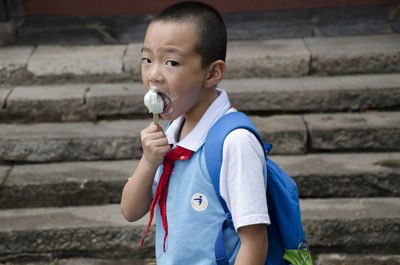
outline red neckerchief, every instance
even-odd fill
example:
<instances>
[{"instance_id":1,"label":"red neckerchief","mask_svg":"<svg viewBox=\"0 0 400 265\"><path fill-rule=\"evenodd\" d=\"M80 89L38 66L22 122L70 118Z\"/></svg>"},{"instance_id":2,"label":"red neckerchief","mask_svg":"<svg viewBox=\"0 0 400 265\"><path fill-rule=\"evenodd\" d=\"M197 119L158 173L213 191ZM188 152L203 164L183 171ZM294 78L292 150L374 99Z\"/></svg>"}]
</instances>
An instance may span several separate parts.
<instances>
[{"instance_id":1,"label":"red neckerchief","mask_svg":"<svg viewBox=\"0 0 400 265\"><path fill-rule=\"evenodd\" d=\"M157 189L150 207L150 219L145 233L142 239L140 247L142 247L146 236L150 228L154 213L154 208L158 200L158 202L163 226L165 233L163 245L163 250L165 253L165 244L168 233L168 226L166 212L166 200L168 188L169 179L171 175L175 160L185 160L189 159L193 152L189 150L179 146L165 154L164 158L163 167L163 171L158 184Z\"/></svg>"}]
</instances>

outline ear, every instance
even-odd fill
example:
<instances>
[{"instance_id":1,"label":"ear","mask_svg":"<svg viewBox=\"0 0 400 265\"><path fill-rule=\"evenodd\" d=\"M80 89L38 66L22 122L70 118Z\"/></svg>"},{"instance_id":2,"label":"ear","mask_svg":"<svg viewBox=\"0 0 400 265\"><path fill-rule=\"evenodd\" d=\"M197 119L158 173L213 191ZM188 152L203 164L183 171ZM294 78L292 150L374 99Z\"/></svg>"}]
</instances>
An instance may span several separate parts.
<instances>
[{"instance_id":1,"label":"ear","mask_svg":"<svg viewBox=\"0 0 400 265\"><path fill-rule=\"evenodd\" d=\"M208 68L208 73L205 82L204 86L208 88L215 88L218 84L223 78L225 73L226 67L226 65L224 61L222 60L215 60Z\"/></svg>"}]
</instances>

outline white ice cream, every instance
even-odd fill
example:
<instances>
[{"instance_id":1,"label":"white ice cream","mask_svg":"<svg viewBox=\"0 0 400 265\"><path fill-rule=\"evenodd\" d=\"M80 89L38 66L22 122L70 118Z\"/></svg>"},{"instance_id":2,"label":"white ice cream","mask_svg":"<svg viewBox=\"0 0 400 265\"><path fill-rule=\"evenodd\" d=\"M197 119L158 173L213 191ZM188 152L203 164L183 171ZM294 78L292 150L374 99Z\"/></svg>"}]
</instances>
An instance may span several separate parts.
<instances>
[{"instance_id":1,"label":"white ice cream","mask_svg":"<svg viewBox=\"0 0 400 265\"><path fill-rule=\"evenodd\" d=\"M147 108L148 108L150 113L159 114L163 112L164 110L164 102L161 96L152 88L145 94L144 99L144 103Z\"/></svg>"}]
</instances>

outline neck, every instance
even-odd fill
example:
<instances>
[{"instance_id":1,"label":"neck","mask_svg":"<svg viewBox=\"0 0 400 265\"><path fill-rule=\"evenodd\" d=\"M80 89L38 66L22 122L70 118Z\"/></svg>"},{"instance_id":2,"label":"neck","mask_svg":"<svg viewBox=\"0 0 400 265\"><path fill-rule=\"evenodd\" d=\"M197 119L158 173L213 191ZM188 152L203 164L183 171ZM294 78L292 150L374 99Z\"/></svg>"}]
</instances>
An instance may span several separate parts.
<instances>
[{"instance_id":1,"label":"neck","mask_svg":"<svg viewBox=\"0 0 400 265\"><path fill-rule=\"evenodd\" d=\"M185 122L182 128L180 139L183 139L196 125L200 120L208 108L214 101L218 96L217 92L214 88L211 92L204 95L202 100L200 102L184 115L185 119Z\"/></svg>"}]
</instances>

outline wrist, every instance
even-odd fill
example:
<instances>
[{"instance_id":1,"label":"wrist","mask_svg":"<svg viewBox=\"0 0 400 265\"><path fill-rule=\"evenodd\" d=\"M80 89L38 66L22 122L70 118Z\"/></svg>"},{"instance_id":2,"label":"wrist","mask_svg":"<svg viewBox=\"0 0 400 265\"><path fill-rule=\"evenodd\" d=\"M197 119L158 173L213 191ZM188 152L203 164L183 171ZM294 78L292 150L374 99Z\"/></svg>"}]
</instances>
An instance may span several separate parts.
<instances>
[{"instance_id":1,"label":"wrist","mask_svg":"<svg viewBox=\"0 0 400 265\"><path fill-rule=\"evenodd\" d=\"M143 155L139 163L140 163L143 169L147 171L154 171L154 173L157 169L157 168L162 164L157 162L159 161L154 161L153 159L149 159L145 156Z\"/></svg>"}]
</instances>

